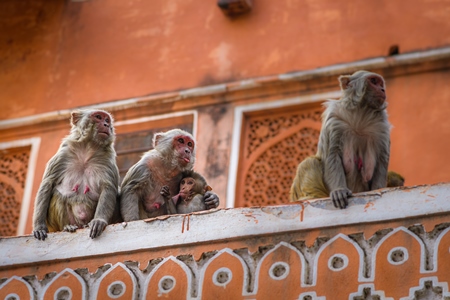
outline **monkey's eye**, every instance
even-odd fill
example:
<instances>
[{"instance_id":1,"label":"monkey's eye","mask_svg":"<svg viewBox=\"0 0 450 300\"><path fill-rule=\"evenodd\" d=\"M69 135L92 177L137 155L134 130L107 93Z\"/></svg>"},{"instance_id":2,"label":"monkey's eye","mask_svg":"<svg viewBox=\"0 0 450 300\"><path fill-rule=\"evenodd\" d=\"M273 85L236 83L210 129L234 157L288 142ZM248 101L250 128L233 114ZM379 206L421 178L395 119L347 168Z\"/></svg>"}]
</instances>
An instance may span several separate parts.
<instances>
[{"instance_id":1,"label":"monkey's eye","mask_svg":"<svg viewBox=\"0 0 450 300\"><path fill-rule=\"evenodd\" d=\"M110 123L110 122L109 118L106 118L105 121L106 123Z\"/></svg>"},{"instance_id":2,"label":"monkey's eye","mask_svg":"<svg viewBox=\"0 0 450 300\"><path fill-rule=\"evenodd\" d=\"M373 84L377 84L377 79L373 77L371 78L370 79L371 83Z\"/></svg>"},{"instance_id":3,"label":"monkey's eye","mask_svg":"<svg viewBox=\"0 0 450 300\"><path fill-rule=\"evenodd\" d=\"M184 144L184 140L181 138L179 138L178 141L179 143Z\"/></svg>"},{"instance_id":4,"label":"monkey's eye","mask_svg":"<svg viewBox=\"0 0 450 300\"><path fill-rule=\"evenodd\" d=\"M101 115L97 114L95 117L100 120L102 119Z\"/></svg>"},{"instance_id":5,"label":"monkey's eye","mask_svg":"<svg viewBox=\"0 0 450 300\"><path fill-rule=\"evenodd\" d=\"M192 142L188 142L187 146L188 145L190 147L194 146L193 145Z\"/></svg>"}]
</instances>

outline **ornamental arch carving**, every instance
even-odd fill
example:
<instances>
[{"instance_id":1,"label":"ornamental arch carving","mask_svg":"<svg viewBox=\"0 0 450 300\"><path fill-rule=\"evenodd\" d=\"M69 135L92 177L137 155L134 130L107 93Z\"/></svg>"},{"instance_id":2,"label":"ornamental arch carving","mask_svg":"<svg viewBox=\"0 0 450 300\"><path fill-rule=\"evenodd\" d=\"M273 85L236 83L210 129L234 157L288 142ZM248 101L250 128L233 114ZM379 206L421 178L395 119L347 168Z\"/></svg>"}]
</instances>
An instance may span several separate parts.
<instances>
[{"instance_id":1,"label":"ornamental arch carving","mask_svg":"<svg viewBox=\"0 0 450 300\"><path fill-rule=\"evenodd\" d=\"M285 203L287 199L279 195L288 195L298 164L307 157L316 153L318 137L320 132L322 107L319 103L306 104L246 113L243 116L239 159L236 183L235 207L245 207L269 205L275 205Z\"/></svg>"}]
</instances>

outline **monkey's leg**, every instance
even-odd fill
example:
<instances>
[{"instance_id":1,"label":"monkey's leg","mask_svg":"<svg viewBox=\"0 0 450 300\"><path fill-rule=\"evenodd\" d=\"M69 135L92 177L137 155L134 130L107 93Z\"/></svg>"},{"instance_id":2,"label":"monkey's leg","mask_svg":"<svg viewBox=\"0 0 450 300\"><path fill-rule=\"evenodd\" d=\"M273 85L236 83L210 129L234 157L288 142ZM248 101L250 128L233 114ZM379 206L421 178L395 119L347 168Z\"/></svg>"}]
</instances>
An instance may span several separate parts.
<instances>
[{"instance_id":1,"label":"monkey's leg","mask_svg":"<svg viewBox=\"0 0 450 300\"><path fill-rule=\"evenodd\" d=\"M323 168L321 160L318 157L312 156L307 158L299 164L296 176L291 187L290 194L290 201L306 200L308 199L329 197L329 193L323 182Z\"/></svg>"}]
</instances>

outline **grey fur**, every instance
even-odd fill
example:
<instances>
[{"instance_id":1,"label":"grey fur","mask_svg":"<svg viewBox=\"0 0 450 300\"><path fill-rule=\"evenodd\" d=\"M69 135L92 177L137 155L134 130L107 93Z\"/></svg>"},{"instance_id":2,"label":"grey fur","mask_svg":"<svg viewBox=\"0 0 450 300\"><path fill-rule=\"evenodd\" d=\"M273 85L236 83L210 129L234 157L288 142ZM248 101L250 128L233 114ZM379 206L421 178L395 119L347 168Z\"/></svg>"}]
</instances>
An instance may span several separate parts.
<instances>
[{"instance_id":1,"label":"grey fur","mask_svg":"<svg viewBox=\"0 0 450 300\"><path fill-rule=\"evenodd\" d=\"M160 191L163 186L168 186L171 191L176 191L182 178L182 172L188 170L192 170L195 160L195 144L191 156L190 162L182 166L179 160L179 154L172 147L173 138L179 135L187 136L194 140L191 134L180 129L174 129L163 133L159 133L155 134L153 141L154 148L145 153L139 161L129 169L123 180L121 187L120 201L121 213L124 221L131 221L159 216L167 213L163 198L160 194ZM144 201L155 204L161 205L152 211L145 210Z\"/></svg>"},{"instance_id":2,"label":"grey fur","mask_svg":"<svg viewBox=\"0 0 450 300\"><path fill-rule=\"evenodd\" d=\"M118 210L117 201L119 178L119 173L116 163L116 153L113 146L115 136L112 117L110 117L109 134L107 138L97 138L97 130L89 116L95 112L101 112L109 115L106 111L96 110L83 110L72 113L71 121L72 127L70 134L64 138L57 153L48 161L39 190L36 197L33 219L33 233L36 238L43 240L47 237L48 227L55 231L65 230L72 231L79 226L69 219L68 211L73 212L70 207L85 206L88 213L84 220L77 219L78 225L91 227L90 236L94 238L100 235L113 216L114 210ZM80 182L80 186L88 186L90 190L84 193L72 192L71 184Z\"/></svg>"},{"instance_id":3,"label":"grey fur","mask_svg":"<svg viewBox=\"0 0 450 300\"><path fill-rule=\"evenodd\" d=\"M330 100L324 104L326 108L322 116L322 129L320 134L317 155L324 162L324 182L335 205L343 208L347 206L347 198L353 193L377 189L386 187L387 174L390 152L390 125L387 118L386 107L386 102L379 103L371 90L366 89L366 81L369 76L382 76L365 71L359 71L350 76L343 76L339 78L343 92L343 97L339 100ZM355 167L357 163L352 160L356 157L362 158L363 165L360 171ZM345 170L346 162L343 160L347 160L347 170ZM370 177L372 168L373 173Z\"/></svg>"}]
</instances>

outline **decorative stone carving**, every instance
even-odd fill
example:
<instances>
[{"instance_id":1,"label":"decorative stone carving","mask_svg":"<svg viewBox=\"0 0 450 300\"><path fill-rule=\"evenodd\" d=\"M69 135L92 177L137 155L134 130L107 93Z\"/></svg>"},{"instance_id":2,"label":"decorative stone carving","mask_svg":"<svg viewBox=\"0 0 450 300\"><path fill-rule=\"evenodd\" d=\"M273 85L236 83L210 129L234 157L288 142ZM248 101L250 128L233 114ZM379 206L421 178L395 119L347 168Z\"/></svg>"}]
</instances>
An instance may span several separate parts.
<instances>
[{"instance_id":1,"label":"decorative stone carving","mask_svg":"<svg viewBox=\"0 0 450 300\"><path fill-rule=\"evenodd\" d=\"M0 232L0 236L15 236L18 227L20 212L26 178L27 171L30 153L30 147L24 147L26 148L10 149L0 151Z\"/></svg>"}]
</instances>

